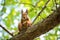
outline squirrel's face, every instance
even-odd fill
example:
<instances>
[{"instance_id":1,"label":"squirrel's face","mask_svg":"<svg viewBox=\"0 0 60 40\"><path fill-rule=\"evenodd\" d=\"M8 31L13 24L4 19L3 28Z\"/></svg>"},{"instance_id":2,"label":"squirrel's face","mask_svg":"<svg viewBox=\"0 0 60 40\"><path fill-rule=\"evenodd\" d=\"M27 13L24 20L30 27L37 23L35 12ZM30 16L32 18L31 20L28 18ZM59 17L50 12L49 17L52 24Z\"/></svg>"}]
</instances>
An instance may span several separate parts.
<instances>
[{"instance_id":1,"label":"squirrel's face","mask_svg":"<svg viewBox=\"0 0 60 40\"><path fill-rule=\"evenodd\" d=\"M28 10L25 11L27 12L23 12L23 9L21 13L22 13L22 19L25 20L28 18Z\"/></svg>"},{"instance_id":2,"label":"squirrel's face","mask_svg":"<svg viewBox=\"0 0 60 40\"><path fill-rule=\"evenodd\" d=\"M27 13L23 13L22 16L23 19L27 19Z\"/></svg>"}]
</instances>

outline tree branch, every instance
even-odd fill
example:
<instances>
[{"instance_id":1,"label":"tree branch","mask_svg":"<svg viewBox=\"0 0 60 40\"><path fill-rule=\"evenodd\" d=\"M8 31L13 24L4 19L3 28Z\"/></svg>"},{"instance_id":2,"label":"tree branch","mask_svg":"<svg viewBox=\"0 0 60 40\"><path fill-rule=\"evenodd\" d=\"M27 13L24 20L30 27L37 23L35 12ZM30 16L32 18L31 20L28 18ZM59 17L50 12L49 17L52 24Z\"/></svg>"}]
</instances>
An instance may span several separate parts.
<instances>
[{"instance_id":1,"label":"tree branch","mask_svg":"<svg viewBox=\"0 0 60 40\"><path fill-rule=\"evenodd\" d=\"M53 0L55 1L55 6L57 10L57 2L56 1L58 0Z\"/></svg>"},{"instance_id":2,"label":"tree branch","mask_svg":"<svg viewBox=\"0 0 60 40\"><path fill-rule=\"evenodd\" d=\"M20 34L15 36L10 39L11 40L32 40L37 37L47 32L52 29L57 25L60 24L60 7L50 15L44 20L41 22L36 23L38 24L32 25L32 27L28 28L26 32L24 34L20 35Z\"/></svg>"},{"instance_id":3,"label":"tree branch","mask_svg":"<svg viewBox=\"0 0 60 40\"><path fill-rule=\"evenodd\" d=\"M35 6L29 3L18 3L20 4L24 4L31 5L32 7L36 7Z\"/></svg>"},{"instance_id":4,"label":"tree branch","mask_svg":"<svg viewBox=\"0 0 60 40\"><path fill-rule=\"evenodd\" d=\"M39 15L40 17L40 15L46 7L48 3L50 0L48 0L42 9L38 14L32 23L33 24L38 17Z\"/></svg>"},{"instance_id":5,"label":"tree branch","mask_svg":"<svg viewBox=\"0 0 60 40\"><path fill-rule=\"evenodd\" d=\"M3 7L1 11L3 12L3 11L5 7L5 0L4 1Z\"/></svg>"},{"instance_id":6,"label":"tree branch","mask_svg":"<svg viewBox=\"0 0 60 40\"><path fill-rule=\"evenodd\" d=\"M11 33L5 28L0 24L0 27L13 37L13 34Z\"/></svg>"}]
</instances>

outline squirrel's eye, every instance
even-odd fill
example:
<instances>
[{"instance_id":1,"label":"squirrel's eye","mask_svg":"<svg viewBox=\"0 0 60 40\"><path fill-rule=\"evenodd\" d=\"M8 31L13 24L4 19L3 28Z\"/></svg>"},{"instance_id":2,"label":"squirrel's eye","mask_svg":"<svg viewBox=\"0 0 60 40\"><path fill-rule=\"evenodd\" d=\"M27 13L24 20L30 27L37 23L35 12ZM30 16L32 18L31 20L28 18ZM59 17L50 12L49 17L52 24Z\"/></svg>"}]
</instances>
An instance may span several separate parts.
<instances>
[{"instance_id":1,"label":"squirrel's eye","mask_svg":"<svg viewBox=\"0 0 60 40\"><path fill-rule=\"evenodd\" d=\"M23 17L24 19L26 18L24 17Z\"/></svg>"}]
</instances>

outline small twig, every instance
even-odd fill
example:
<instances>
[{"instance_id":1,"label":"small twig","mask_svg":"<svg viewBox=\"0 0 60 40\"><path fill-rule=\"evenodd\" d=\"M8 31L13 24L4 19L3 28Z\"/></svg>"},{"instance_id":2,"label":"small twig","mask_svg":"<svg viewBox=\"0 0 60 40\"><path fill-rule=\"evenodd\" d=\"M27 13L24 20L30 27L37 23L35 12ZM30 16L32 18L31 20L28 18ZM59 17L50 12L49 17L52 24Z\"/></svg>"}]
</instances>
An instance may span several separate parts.
<instances>
[{"instance_id":1,"label":"small twig","mask_svg":"<svg viewBox=\"0 0 60 40\"><path fill-rule=\"evenodd\" d=\"M50 0L48 0L42 9L38 14L32 23L33 24L37 18L42 12L46 7L46 6Z\"/></svg>"},{"instance_id":2,"label":"small twig","mask_svg":"<svg viewBox=\"0 0 60 40\"><path fill-rule=\"evenodd\" d=\"M12 36L15 36L11 33L5 28L0 24L0 27L4 30L9 34Z\"/></svg>"},{"instance_id":3,"label":"small twig","mask_svg":"<svg viewBox=\"0 0 60 40\"><path fill-rule=\"evenodd\" d=\"M57 10L57 4L56 0L55 0L55 5Z\"/></svg>"},{"instance_id":4,"label":"small twig","mask_svg":"<svg viewBox=\"0 0 60 40\"><path fill-rule=\"evenodd\" d=\"M35 6L37 6L37 4L41 1L39 0L40 1L36 2Z\"/></svg>"},{"instance_id":5,"label":"small twig","mask_svg":"<svg viewBox=\"0 0 60 40\"><path fill-rule=\"evenodd\" d=\"M35 7L35 6L29 3L18 3L21 4L25 4L30 5L34 7Z\"/></svg>"},{"instance_id":6,"label":"small twig","mask_svg":"<svg viewBox=\"0 0 60 40\"><path fill-rule=\"evenodd\" d=\"M3 7L1 11L3 11L5 7L5 0L4 1Z\"/></svg>"}]
</instances>

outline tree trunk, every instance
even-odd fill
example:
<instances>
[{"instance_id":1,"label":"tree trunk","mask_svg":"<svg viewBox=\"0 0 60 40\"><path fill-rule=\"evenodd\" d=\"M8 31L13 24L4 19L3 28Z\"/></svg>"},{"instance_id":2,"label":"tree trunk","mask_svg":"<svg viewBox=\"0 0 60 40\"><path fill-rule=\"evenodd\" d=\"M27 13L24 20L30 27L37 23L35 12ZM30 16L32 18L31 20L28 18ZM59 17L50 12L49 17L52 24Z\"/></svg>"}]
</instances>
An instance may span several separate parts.
<instances>
[{"instance_id":1,"label":"tree trunk","mask_svg":"<svg viewBox=\"0 0 60 40\"><path fill-rule=\"evenodd\" d=\"M47 32L52 29L57 25L60 23L60 7L50 15L44 20L41 22L39 22L31 27L27 29L27 30L24 34L20 35L20 34L15 36L9 39L12 40L32 40L37 37Z\"/></svg>"}]
</instances>

